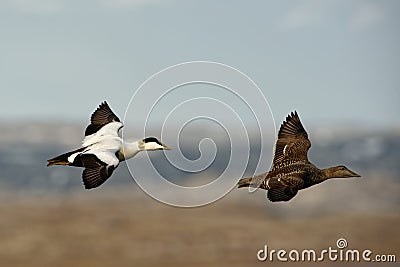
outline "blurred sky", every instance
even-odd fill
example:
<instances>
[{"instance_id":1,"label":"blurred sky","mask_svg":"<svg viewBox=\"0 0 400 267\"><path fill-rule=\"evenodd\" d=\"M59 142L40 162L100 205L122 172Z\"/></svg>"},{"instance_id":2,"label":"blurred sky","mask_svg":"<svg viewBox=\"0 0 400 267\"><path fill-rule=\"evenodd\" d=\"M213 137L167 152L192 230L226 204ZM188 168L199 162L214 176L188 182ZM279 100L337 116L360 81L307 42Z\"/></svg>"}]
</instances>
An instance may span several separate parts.
<instances>
[{"instance_id":1,"label":"blurred sky","mask_svg":"<svg viewBox=\"0 0 400 267\"><path fill-rule=\"evenodd\" d=\"M231 65L251 77L262 89L270 104L278 124L291 110L297 109L307 124L340 122L365 124L374 127L399 126L400 74L400 1L373 1L320 1L316 0L296 1L267 1L115 0L86 0L78 1L56 0L0 0L0 88L1 92L0 119L18 120L37 119L58 119L87 122L89 115L100 102L106 99L121 118L130 98L137 88L151 75L170 65L193 60L209 60Z\"/></svg>"}]
</instances>

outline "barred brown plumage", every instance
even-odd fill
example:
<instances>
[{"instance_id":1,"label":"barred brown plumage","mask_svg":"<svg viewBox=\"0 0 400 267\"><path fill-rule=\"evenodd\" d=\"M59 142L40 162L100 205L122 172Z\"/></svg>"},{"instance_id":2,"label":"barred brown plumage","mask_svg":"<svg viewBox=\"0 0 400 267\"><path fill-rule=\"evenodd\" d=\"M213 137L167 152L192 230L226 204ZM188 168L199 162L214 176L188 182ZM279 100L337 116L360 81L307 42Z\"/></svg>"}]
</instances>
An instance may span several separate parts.
<instances>
[{"instance_id":1,"label":"barred brown plumage","mask_svg":"<svg viewBox=\"0 0 400 267\"><path fill-rule=\"evenodd\" d=\"M319 169L308 160L307 154L310 147L311 143L296 111L293 111L282 124L278 133L278 138L275 145L274 157L272 166L270 171L253 177L240 179L238 183L238 187L250 187L268 190L267 196L269 200L273 202L282 201L287 201L293 198L299 190L303 189L322 182L330 178L361 177L357 174L344 166L337 166L325 169Z\"/></svg>"}]
</instances>

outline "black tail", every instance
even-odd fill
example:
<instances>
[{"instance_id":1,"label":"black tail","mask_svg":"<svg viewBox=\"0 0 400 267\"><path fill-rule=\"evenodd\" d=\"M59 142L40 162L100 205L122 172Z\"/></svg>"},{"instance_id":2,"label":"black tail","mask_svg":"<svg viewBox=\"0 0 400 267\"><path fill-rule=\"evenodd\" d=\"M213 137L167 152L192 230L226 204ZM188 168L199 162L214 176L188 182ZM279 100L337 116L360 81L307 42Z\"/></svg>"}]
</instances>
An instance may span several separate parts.
<instances>
[{"instance_id":1,"label":"black tail","mask_svg":"<svg viewBox=\"0 0 400 267\"><path fill-rule=\"evenodd\" d=\"M75 161L72 163L68 161L68 157L77 152L80 152L84 150L84 148L79 148L79 149L69 152L63 154L48 160L47 161L47 166L60 165L65 165L76 166L80 166L75 164L74 165Z\"/></svg>"}]
</instances>

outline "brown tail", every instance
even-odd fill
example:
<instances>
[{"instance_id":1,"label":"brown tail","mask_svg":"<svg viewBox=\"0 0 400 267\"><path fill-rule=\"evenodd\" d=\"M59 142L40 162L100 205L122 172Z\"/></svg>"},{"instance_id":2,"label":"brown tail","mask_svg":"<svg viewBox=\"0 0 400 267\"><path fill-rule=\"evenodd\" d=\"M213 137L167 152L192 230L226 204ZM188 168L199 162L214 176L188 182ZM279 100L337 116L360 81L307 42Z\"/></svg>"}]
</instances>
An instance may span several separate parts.
<instances>
[{"instance_id":1,"label":"brown tail","mask_svg":"<svg viewBox=\"0 0 400 267\"><path fill-rule=\"evenodd\" d=\"M241 179L240 179L237 185L238 185L238 188L247 187L249 187L251 183L252 178L243 178Z\"/></svg>"},{"instance_id":2,"label":"brown tail","mask_svg":"<svg viewBox=\"0 0 400 267\"><path fill-rule=\"evenodd\" d=\"M63 154L48 160L47 161L47 166L60 165L72 165L74 164L68 161L68 157L77 152L79 152L83 150L85 148L79 148L79 149L69 152Z\"/></svg>"}]
</instances>

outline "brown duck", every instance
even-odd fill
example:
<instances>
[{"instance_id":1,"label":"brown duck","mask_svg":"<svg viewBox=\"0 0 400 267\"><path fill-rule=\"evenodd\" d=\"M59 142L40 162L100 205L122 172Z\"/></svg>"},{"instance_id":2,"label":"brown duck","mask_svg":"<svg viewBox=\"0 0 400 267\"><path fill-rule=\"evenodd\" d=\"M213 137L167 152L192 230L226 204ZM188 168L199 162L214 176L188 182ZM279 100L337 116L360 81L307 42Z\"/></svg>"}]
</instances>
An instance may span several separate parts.
<instances>
[{"instance_id":1,"label":"brown duck","mask_svg":"<svg viewBox=\"0 0 400 267\"><path fill-rule=\"evenodd\" d=\"M272 168L269 172L265 173L249 178L243 178L238 183L238 187L253 187L268 190L267 196L269 200L273 202L284 201L288 201L294 197L299 190L307 188L331 178L337 178L360 177L360 175L350 170L344 166L339 166L323 169L319 169L308 160L307 154L311 144L306 131L302 125L296 110L290 114L282 124L280 128L275 146L275 150Z\"/></svg>"}]
</instances>

